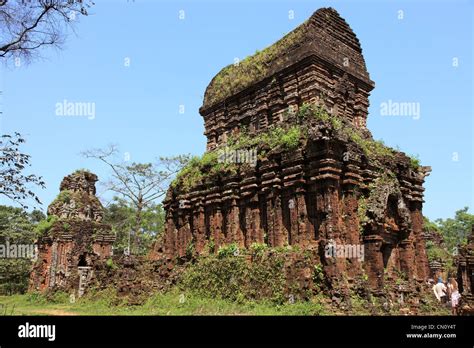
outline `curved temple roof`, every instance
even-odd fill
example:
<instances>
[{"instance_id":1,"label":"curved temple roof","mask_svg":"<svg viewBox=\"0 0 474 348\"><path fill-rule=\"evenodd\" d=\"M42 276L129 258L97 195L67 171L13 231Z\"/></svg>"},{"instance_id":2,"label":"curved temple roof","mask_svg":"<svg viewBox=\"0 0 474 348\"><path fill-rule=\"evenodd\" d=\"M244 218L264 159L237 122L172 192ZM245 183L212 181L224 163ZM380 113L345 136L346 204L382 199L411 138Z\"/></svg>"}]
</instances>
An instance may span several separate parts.
<instances>
[{"instance_id":1,"label":"curved temple roof","mask_svg":"<svg viewBox=\"0 0 474 348\"><path fill-rule=\"evenodd\" d=\"M344 19L333 8L320 8L309 19L274 44L236 64L232 64L222 69L211 81L206 90L201 111L217 104L283 69L292 65L309 56L316 56L335 67L339 68L368 85L367 87L370 91L374 86L367 71L359 40Z\"/></svg>"}]
</instances>

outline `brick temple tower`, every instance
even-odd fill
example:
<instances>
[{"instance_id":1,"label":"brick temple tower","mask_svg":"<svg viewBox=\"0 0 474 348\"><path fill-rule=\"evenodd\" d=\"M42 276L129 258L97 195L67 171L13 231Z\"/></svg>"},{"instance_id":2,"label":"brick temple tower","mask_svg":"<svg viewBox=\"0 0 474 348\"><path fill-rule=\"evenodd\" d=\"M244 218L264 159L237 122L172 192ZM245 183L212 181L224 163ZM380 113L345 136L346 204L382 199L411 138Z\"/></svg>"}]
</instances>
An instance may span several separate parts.
<instances>
[{"instance_id":1,"label":"brick temple tower","mask_svg":"<svg viewBox=\"0 0 474 348\"><path fill-rule=\"evenodd\" d=\"M271 46L236 64L225 67L212 79L206 90L203 105L199 111L204 119L207 150L212 150L218 145L224 143L230 134L237 132L243 127L247 127L251 132L259 132L270 126L284 121L284 115L290 109L297 110L300 105L306 102L320 102L335 115L346 118L357 128L365 129L369 103L368 98L374 84L368 73L359 40L344 19L333 8L324 8L317 11L305 22Z\"/></svg>"},{"instance_id":2,"label":"brick temple tower","mask_svg":"<svg viewBox=\"0 0 474 348\"><path fill-rule=\"evenodd\" d=\"M401 275L412 284L414 278L421 284L428 276L428 264L423 237L423 181L432 168L423 166L403 153L375 141L366 126L370 93L374 86L367 70L359 40L344 19L333 8L321 8L305 22L271 46L240 62L223 68L211 81L206 90L203 104L199 111L204 120L207 149L204 160L193 163L181 173L169 190L164 203L166 214L166 228L162 242L156 244L153 257L183 258L191 251L198 256L214 252L221 246L234 242L243 250L255 243L264 243L269 247L293 246L314 252L319 258L329 282L367 277L372 288L383 289L385 280ZM255 165L213 163L212 158L237 146L244 150L253 147L259 153ZM365 256L364 261L327 258L323 254L328 243L364 246ZM284 141L298 135L297 144Z\"/></svg>"},{"instance_id":3,"label":"brick temple tower","mask_svg":"<svg viewBox=\"0 0 474 348\"><path fill-rule=\"evenodd\" d=\"M60 193L54 201L48 207L48 219L38 241L39 256L31 274L30 285L30 290L42 291L50 289L59 289L77 292L76 295L81 296L88 282L93 275L93 267L96 262L103 261L112 256L112 247L115 237L111 230L110 226L102 222L103 214L103 208L96 195L95 183L98 179L96 175L84 170L79 170L65 177L60 184Z\"/></svg>"},{"instance_id":4,"label":"brick temple tower","mask_svg":"<svg viewBox=\"0 0 474 348\"><path fill-rule=\"evenodd\" d=\"M472 230L470 236L468 237L467 244L463 246L459 249L459 254L456 258L458 271L457 275L457 279L461 296L460 311L462 315L474 315L474 226L472 226Z\"/></svg>"}]
</instances>

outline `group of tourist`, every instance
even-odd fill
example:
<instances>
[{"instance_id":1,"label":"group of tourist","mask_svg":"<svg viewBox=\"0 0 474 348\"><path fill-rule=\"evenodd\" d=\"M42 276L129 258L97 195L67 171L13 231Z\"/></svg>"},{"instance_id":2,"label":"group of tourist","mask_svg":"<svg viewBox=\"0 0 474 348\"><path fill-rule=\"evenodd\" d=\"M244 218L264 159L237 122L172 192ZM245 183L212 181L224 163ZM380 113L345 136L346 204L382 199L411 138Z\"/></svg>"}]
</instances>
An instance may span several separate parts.
<instances>
[{"instance_id":1,"label":"group of tourist","mask_svg":"<svg viewBox=\"0 0 474 348\"><path fill-rule=\"evenodd\" d=\"M446 304L451 306L452 312L453 315L457 315L457 309L461 295L460 295L457 281L453 278L449 278L446 285L440 276L437 283L433 287L433 291L437 299L441 303Z\"/></svg>"}]
</instances>

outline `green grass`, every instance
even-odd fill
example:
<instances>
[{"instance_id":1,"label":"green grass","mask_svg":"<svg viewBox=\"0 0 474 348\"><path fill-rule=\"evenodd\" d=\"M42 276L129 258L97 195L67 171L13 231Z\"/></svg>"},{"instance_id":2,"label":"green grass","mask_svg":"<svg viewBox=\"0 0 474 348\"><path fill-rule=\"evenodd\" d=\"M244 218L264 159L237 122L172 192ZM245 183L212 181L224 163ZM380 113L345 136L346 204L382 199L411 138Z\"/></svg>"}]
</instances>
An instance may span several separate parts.
<instances>
[{"instance_id":1,"label":"green grass","mask_svg":"<svg viewBox=\"0 0 474 348\"><path fill-rule=\"evenodd\" d=\"M126 305L125 301L121 301L108 290L97 293L80 299L74 303L70 303L67 294L60 294L48 299L44 295L31 294L0 296L0 315L23 315L27 316L44 315L124 315L141 316L156 315L161 316L202 315L243 316L247 315L268 316L308 316L317 315L321 316L332 315L374 315L369 308L367 301L355 295L351 296L352 309L345 313L331 307L327 300L321 295L315 296L308 301L288 301L282 304L264 301L233 301L201 296L189 291L184 292L176 288L164 293L154 293L143 305ZM430 293L420 305L420 315L450 315L450 309L438 303ZM396 308L388 313L382 311L379 304L376 315L401 315Z\"/></svg>"},{"instance_id":2,"label":"green grass","mask_svg":"<svg viewBox=\"0 0 474 348\"><path fill-rule=\"evenodd\" d=\"M195 155L182 170L177 175L175 179L171 182L171 187L182 190L184 192L189 192L194 187L203 181L204 179L214 177L226 173L234 173L236 170L236 165L233 163L219 161L217 150L204 153L201 157Z\"/></svg>"},{"instance_id":3,"label":"green grass","mask_svg":"<svg viewBox=\"0 0 474 348\"><path fill-rule=\"evenodd\" d=\"M15 294L17 295L5 296L0 296L0 315L43 315L47 314L54 315L60 315L60 313L69 312L70 310L70 304L65 301L46 300L43 296L36 296L32 294Z\"/></svg>"},{"instance_id":4,"label":"green grass","mask_svg":"<svg viewBox=\"0 0 474 348\"><path fill-rule=\"evenodd\" d=\"M306 24L303 24L272 45L261 51L257 51L255 54L244 59L236 64L229 65L221 70L213 79L210 83L206 91L204 102L204 106L208 107L221 101L259 81L267 76L272 64L278 57L282 56L282 52L288 52L299 42L303 39L306 26Z\"/></svg>"},{"instance_id":5,"label":"green grass","mask_svg":"<svg viewBox=\"0 0 474 348\"><path fill-rule=\"evenodd\" d=\"M95 298L83 298L71 304L67 298L48 300L41 296L34 296L30 294L7 296L0 296L0 306L1 314L12 315L170 315L174 316L185 315L322 315L331 313L325 311L318 298L314 298L313 301L288 303L278 305L268 302L246 302L242 303L219 299L207 298L196 295L191 292L182 292L177 289L164 293L157 293L151 296L143 305L135 306L128 306L124 304L112 304L111 298L104 294Z\"/></svg>"},{"instance_id":6,"label":"green grass","mask_svg":"<svg viewBox=\"0 0 474 348\"><path fill-rule=\"evenodd\" d=\"M364 153L365 155L373 161L376 161L382 158L392 159L395 154L395 150L387 146L380 139L379 141L367 138L362 135L359 130L348 124L344 124L341 118L328 113L323 106L310 103L303 103L296 114L298 122L304 124L309 120L313 119L322 122L338 133L343 135L358 146Z\"/></svg>"},{"instance_id":7,"label":"green grass","mask_svg":"<svg viewBox=\"0 0 474 348\"><path fill-rule=\"evenodd\" d=\"M417 170L420 166L420 160L418 155L413 155L408 157L410 157L410 165L412 169Z\"/></svg>"},{"instance_id":8,"label":"green grass","mask_svg":"<svg viewBox=\"0 0 474 348\"><path fill-rule=\"evenodd\" d=\"M73 191L69 190L62 190L51 204L60 203L64 203L69 204L74 193Z\"/></svg>"},{"instance_id":9,"label":"green grass","mask_svg":"<svg viewBox=\"0 0 474 348\"><path fill-rule=\"evenodd\" d=\"M268 151L276 148L280 148L286 151L296 149L300 143L301 138L303 133L302 126L294 125L289 127L285 128L279 126L275 127L270 127L263 132L256 134L251 134L244 129L242 129L239 135L230 137L224 146L230 151L247 149L246 150L254 149L259 153L259 157L264 156ZM223 146L214 150L204 153L201 157L197 156L193 157L188 163L177 175L171 184L172 188L185 192L189 192L196 186L206 180L227 174L237 174L239 166L233 162L218 160Z\"/></svg>"}]
</instances>

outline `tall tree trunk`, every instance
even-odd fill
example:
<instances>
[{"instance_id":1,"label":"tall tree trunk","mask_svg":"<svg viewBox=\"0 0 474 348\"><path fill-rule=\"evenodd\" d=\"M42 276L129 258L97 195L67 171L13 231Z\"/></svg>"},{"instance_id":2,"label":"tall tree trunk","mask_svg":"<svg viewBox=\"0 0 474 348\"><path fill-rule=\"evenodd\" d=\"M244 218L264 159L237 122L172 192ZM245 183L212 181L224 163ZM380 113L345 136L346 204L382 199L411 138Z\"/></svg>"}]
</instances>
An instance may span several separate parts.
<instances>
[{"instance_id":1,"label":"tall tree trunk","mask_svg":"<svg viewBox=\"0 0 474 348\"><path fill-rule=\"evenodd\" d=\"M138 254L140 246L140 234L142 218L143 202L139 201L137 204L137 210L135 216L135 221L136 219L134 242L137 255Z\"/></svg>"}]
</instances>

